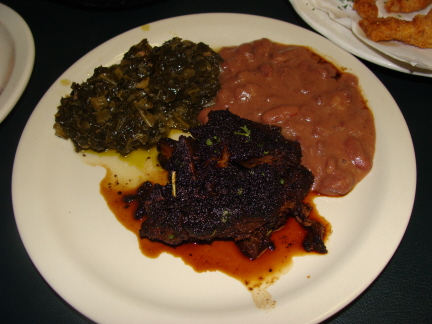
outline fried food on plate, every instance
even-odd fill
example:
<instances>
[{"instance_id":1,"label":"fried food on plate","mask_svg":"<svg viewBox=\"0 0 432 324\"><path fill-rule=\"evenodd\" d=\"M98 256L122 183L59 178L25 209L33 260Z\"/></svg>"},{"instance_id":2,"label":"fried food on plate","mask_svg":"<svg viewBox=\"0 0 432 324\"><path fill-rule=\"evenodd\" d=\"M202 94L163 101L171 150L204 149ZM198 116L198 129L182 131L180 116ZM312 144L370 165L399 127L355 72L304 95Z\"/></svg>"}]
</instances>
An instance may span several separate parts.
<instances>
[{"instance_id":1,"label":"fried food on plate","mask_svg":"<svg viewBox=\"0 0 432 324\"><path fill-rule=\"evenodd\" d=\"M420 48L432 48L432 8L427 15L416 15L412 21L401 20L393 17L381 18L367 18L360 21L359 24L362 29L365 33L367 37L374 41L392 41L390 40L400 41L407 44L416 46Z\"/></svg>"},{"instance_id":2,"label":"fried food on plate","mask_svg":"<svg viewBox=\"0 0 432 324\"><path fill-rule=\"evenodd\" d=\"M424 9L425 8L432 3L432 0L387 0L389 1L385 2L384 6L387 12L392 13L408 13L413 12Z\"/></svg>"},{"instance_id":3,"label":"fried food on plate","mask_svg":"<svg viewBox=\"0 0 432 324\"><path fill-rule=\"evenodd\" d=\"M376 4L376 0L355 0L353 5L353 9L356 10L360 17L365 18L377 18L378 16L378 8Z\"/></svg>"}]
</instances>

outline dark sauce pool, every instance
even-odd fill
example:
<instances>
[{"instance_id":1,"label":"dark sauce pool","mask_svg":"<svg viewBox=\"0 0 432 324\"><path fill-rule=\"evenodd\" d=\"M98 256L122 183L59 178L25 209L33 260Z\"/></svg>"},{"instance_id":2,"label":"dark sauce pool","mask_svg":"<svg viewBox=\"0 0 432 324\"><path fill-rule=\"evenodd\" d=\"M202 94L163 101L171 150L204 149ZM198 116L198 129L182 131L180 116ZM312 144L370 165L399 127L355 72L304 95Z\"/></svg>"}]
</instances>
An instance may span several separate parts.
<instances>
[{"instance_id":1,"label":"dark sauce pool","mask_svg":"<svg viewBox=\"0 0 432 324\"><path fill-rule=\"evenodd\" d=\"M251 261L242 254L234 243L229 241L216 241L210 244L203 244L189 243L174 247L157 242L153 242L147 239L140 239L138 233L143 220L135 220L133 216L136 206L135 202L129 203L123 202L123 195L134 194L137 188L130 188L128 181L122 182L114 172L105 166L107 170L107 174L100 184L100 190L110 209L121 223L137 236L142 253L149 258L156 258L164 252L180 258L197 272L220 271L240 281L251 291L257 288L265 288L277 281L282 274L289 270L293 256L302 256L315 252L305 252L302 246L302 242L308 232L291 217L284 227L272 235L272 239L275 245L275 249L265 251L258 259ZM310 217L326 225L326 239L331 231L329 223L317 213L315 208ZM166 173L161 172L146 175L151 177L150 181L162 183L166 182ZM313 206L314 193L307 197L308 202Z\"/></svg>"}]
</instances>

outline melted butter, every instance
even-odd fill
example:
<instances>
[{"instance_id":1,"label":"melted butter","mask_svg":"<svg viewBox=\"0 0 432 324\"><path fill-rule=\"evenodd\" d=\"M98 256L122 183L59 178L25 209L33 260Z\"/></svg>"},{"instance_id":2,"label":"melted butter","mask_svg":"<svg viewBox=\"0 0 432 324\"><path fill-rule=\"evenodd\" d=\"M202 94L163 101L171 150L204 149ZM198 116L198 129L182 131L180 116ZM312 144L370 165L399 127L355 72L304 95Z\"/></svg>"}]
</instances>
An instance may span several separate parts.
<instances>
[{"instance_id":1,"label":"melted butter","mask_svg":"<svg viewBox=\"0 0 432 324\"><path fill-rule=\"evenodd\" d=\"M71 81L68 79L62 79L61 81L60 79L60 84L63 86L69 86L71 85Z\"/></svg>"},{"instance_id":2,"label":"melted butter","mask_svg":"<svg viewBox=\"0 0 432 324\"><path fill-rule=\"evenodd\" d=\"M149 149L139 149L130 153L126 157L113 150L108 150L104 152L97 152L90 150L85 150L81 152L87 157L86 162L93 165L99 165L109 169L116 174L125 174L129 175L131 172L143 179L147 177L151 177L151 173L164 171L159 165L157 155L158 157L157 147L153 147ZM189 134L179 130L170 130L169 137L176 140L182 135L189 135Z\"/></svg>"},{"instance_id":3,"label":"melted butter","mask_svg":"<svg viewBox=\"0 0 432 324\"><path fill-rule=\"evenodd\" d=\"M113 150L106 150L108 151L98 153L90 150L83 151L84 154L88 154L96 156L102 159L105 157L111 157L127 163L130 166L135 166L136 168L143 169L148 159L151 159L152 165L157 166L157 152L156 148L152 148L147 150L141 149L131 152L128 156L123 156L119 154Z\"/></svg>"},{"instance_id":4,"label":"melted butter","mask_svg":"<svg viewBox=\"0 0 432 324\"><path fill-rule=\"evenodd\" d=\"M87 151L83 152L84 161L90 165L102 167L106 169L106 174L101 183L101 188L107 186L120 192L135 190L142 183L146 181L165 183L166 173L157 162L157 150L153 148L149 150L140 149L134 152L125 157L112 150L100 153L96 153L91 151Z\"/></svg>"},{"instance_id":5,"label":"melted butter","mask_svg":"<svg viewBox=\"0 0 432 324\"><path fill-rule=\"evenodd\" d=\"M143 31L150 31L150 24L145 24L147 25L142 25L141 28Z\"/></svg>"}]
</instances>

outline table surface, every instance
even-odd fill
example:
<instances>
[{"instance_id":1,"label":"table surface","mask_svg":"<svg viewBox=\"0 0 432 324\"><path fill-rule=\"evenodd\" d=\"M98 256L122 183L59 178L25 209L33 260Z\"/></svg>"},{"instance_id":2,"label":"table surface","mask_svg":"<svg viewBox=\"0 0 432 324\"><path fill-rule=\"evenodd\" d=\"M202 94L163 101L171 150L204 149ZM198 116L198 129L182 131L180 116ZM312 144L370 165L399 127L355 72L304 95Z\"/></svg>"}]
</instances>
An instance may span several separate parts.
<instances>
[{"instance_id":1,"label":"table surface","mask_svg":"<svg viewBox=\"0 0 432 324\"><path fill-rule=\"evenodd\" d=\"M166 18L189 14L212 12L230 12L260 15L285 21L312 30L296 13L287 0L208 0L204 1L190 0L143 1L137 6L112 9L78 7L59 0L2 0L6 4L22 16L31 29L35 42L36 57L32 76L21 98L7 118L0 125L0 146L2 155L0 162L0 306L1 320L5 323L91 323L91 321L74 309L56 293L40 275L27 254L19 235L14 218L11 193L11 179L15 153L22 132L30 115L45 92L61 74L81 57L98 45L123 32L144 24ZM429 185L432 175L430 163L432 135L429 123L432 119L432 106L431 102L432 78L410 75L384 68L368 62L362 61L381 81L393 96L402 111L411 133L416 153L418 178L416 195L412 216L405 235L393 258L372 285L349 305L329 319L325 323L426 323L431 321L432 309L432 258L430 252L432 245L432 218L427 206L427 201L431 191Z\"/></svg>"}]
</instances>

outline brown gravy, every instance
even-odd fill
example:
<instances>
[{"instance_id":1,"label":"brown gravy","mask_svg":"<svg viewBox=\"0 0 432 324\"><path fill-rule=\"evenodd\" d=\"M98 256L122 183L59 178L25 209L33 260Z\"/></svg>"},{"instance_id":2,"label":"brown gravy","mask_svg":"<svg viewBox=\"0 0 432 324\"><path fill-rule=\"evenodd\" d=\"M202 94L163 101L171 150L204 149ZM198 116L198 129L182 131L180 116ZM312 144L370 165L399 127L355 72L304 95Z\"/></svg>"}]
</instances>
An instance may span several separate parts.
<instances>
[{"instance_id":1,"label":"brown gravy","mask_svg":"<svg viewBox=\"0 0 432 324\"><path fill-rule=\"evenodd\" d=\"M301 144L303 152L303 164L311 170L315 177L313 190L321 194L332 196L339 196L347 193L371 170L375 147L375 131L373 117L359 89L357 77L352 74L340 72L336 67L305 47L279 44L266 39L262 39L235 47L225 47L219 53L224 59L220 78L221 88L217 95L214 105L204 109L198 118L204 123L209 110L226 109L244 118L263 123L280 126L285 137L292 140L298 140Z\"/></svg>"},{"instance_id":2,"label":"brown gravy","mask_svg":"<svg viewBox=\"0 0 432 324\"><path fill-rule=\"evenodd\" d=\"M102 181L100 187L101 193L110 208L121 224L134 233L138 238L141 251L146 257L156 258L162 253L167 253L180 258L197 272L220 271L240 281L251 291L262 286L268 287L282 275L290 267L293 257L308 254L303 248L301 243L307 233L298 223L295 219L290 219L284 227L273 234L272 239L275 244L275 249L264 252L258 259L251 261L242 254L233 242L225 241L216 241L211 244L198 244L190 243L175 247L170 246L138 237L138 232L143 220L135 220L133 214L136 207L134 202L127 204L123 202L123 195L136 192L136 188L129 188L128 183L122 183L112 171L107 168L107 175ZM326 220L317 214L315 207L311 218L316 219L326 225L327 237L330 231L330 226ZM159 182L163 184L164 173L159 173ZM312 194L307 198L311 205L314 196Z\"/></svg>"}]
</instances>

